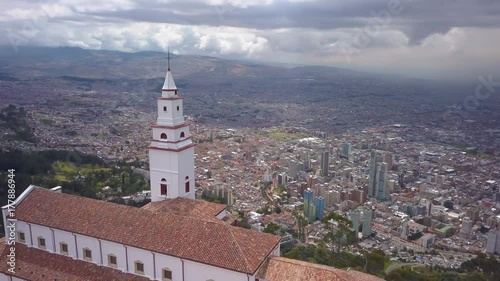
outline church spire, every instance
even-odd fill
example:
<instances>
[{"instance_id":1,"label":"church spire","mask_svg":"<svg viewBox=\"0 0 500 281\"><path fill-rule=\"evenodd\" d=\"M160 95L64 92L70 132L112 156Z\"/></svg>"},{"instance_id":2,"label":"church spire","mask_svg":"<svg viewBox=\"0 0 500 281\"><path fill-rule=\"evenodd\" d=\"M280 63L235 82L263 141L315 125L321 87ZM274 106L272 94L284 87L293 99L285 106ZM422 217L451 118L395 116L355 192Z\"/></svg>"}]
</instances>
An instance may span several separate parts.
<instances>
[{"instance_id":1,"label":"church spire","mask_svg":"<svg viewBox=\"0 0 500 281\"><path fill-rule=\"evenodd\" d=\"M191 199L195 199L194 147L195 145L192 140L189 129L189 124L185 120L183 110L183 99L179 94L172 75L170 65L170 51L168 48L168 69L162 89L161 94L157 101L158 116L156 122L152 127L152 140L148 147L149 151L150 176L151 192L151 201L154 202L172 198L182 197Z\"/></svg>"},{"instance_id":2,"label":"church spire","mask_svg":"<svg viewBox=\"0 0 500 281\"><path fill-rule=\"evenodd\" d=\"M168 67L166 76L164 84L162 88L162 91L177 91L177 88L174 81L170 68L170 49L168 46L167 65Z\"/></svg>"}]
</instances>

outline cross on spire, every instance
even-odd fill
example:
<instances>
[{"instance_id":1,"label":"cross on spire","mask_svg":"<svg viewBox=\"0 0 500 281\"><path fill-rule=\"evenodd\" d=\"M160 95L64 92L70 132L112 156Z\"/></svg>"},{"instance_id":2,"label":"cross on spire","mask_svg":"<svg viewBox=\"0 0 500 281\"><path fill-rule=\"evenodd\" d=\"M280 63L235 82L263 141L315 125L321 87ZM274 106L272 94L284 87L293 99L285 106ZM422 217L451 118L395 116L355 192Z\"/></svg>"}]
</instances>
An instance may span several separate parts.
<instances>
[{"instance_id":1,"label":"cross on spire","mask_svg":"<svg viewBox=\"0 0 500 281\"><path fill-rule=\"evenodd\" d=\"M170 48L168 45L168 56L167 54L168 62L168 71L170 71Z\"/></svg>"}]
</instances>

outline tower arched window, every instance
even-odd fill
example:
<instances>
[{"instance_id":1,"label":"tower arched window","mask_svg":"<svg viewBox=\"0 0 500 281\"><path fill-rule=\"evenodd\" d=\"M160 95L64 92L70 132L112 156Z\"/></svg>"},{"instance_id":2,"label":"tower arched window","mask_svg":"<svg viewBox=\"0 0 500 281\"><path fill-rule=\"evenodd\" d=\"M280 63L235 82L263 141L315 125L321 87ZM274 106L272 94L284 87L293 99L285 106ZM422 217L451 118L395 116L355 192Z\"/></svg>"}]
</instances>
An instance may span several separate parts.
<instances>
[{"instance_id":1,"label":"tower arched window","mask_svg":"<svg viewBox=\"0 0 500 281\"><path fill-rule=\"evenodd\" d=\"M180 138L185 138L185 134L186 133L182 132L181 131Z\"/></svg>"},{"instance_id":2,"label":"tower arched window","mask_svg":"<svg viewBox=\"0 0 500 281\"><path fill-rule=\"evenodd\" d=\"M165 195L166 197L167 193L167 183L165 178L162 178L160 184L160 193L161 195Z\"/></svg>"},{"instance_id":3,"label":"tower arched window","mask_svg":"<svg viewBox=\"0 0 500 281\"><path fill-rule=\"evenodd\" d=\"M177 111L181 110L180 109L180 106L177 106Z\"/></svg>"},{"instance_id":4,"label":"tower arched window","mask_svg":"<svg viewBox=\"0 0 500 281\"><path fill-rule=\"evenodd\" d=\"M162 133L160 136L161 139L167 139L167 134L166 133Z\"/></svg>"},{"instance_id":5,"label":"tower arched window","mask_svg":"<svg viewBox=\"0 0 500 281\"><path fill-rule=\"evenodd\" d=\"M167 110L167 106L163 106L163 111L166 112Z\"/></svg>"},{"instance_id":6,"label":"tower arched window","mask_svg":"<svg viewBox=\"0 0 500 281\"><path fill-rule=\"evenodd\" d=\"M190 185L189 178L187 175L185 178L185 193L189 193L190 191Z\"/></svg>"}]
</instances>

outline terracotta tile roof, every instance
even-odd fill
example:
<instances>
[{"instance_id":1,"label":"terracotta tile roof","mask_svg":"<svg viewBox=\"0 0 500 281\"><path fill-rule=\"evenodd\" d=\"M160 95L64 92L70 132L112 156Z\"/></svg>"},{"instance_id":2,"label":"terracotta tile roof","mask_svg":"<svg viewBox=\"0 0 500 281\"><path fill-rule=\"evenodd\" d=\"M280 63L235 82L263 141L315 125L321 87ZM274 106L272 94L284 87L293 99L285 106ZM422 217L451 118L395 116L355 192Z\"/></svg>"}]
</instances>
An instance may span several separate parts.
<instances>
[{"instance_id":1,"label":"terracotta tile roof","mask_svg":"<svg viewBox=\"0 0 500 281\"><path fill-rule=\"evenodd\" d=\"M53 192L46 189L36 187L16 208L16 219L94 237L156 252L178 257L240 272L252 274L257 270L266 257L279 243L281 237L231 226L218 219L208 219L203 217L183 216L173 213L159 212L122 205L66 194Z\"/></svg>"},{"instance_id":2,"label":"terracotta tile roof","mask_svg":"<svg viewBox=\"0 0 500 281\"><path fill-rule=\"evenodd\" d=\"M358 271L350 270L349 271L321 265L295 260L282 257L271 256L262 266L257 274L257 277L269 281L304 281L302 280L315 281L381 281L384 279Z\"/></svg>"},{"instance_id":3,"label":"terracotta tile roof","mask_svg":"<svg viewBox=\"0 0 500 281\"><path fill-rule=\"evenodd\" d=\"M8 272L9 265L4 262L0 263L0 272L20 278L24 280L47 280L70 281L104 280L111 281L141 281L150 280L148 278L126 273L119 270L101 266L88 262L72 259L72 258L56 254L52 254L46 251L34 248L30 248L22 244L16 243L16 257L15 276ZM8 255L10 246L5 244L5 240L3 237L0 241L0 252L3 258Z\"/></svg>"},{"instance_id":4,"label":"terracotta tile roof","mask_svg":"<svg viewBox=\"0 0 500 281\"><path fill-rule=\"evenodd\" d=\"M206 201L200 200L195 200L183 198L177 198L173 199L168 199L163 201L157 202L151 202L141 208L155 212L163 212L174 213L179 215L199 217L208 218L212 219L222 212L227 208L227 205L214 203Z\"/></svg>"}]
</instances>

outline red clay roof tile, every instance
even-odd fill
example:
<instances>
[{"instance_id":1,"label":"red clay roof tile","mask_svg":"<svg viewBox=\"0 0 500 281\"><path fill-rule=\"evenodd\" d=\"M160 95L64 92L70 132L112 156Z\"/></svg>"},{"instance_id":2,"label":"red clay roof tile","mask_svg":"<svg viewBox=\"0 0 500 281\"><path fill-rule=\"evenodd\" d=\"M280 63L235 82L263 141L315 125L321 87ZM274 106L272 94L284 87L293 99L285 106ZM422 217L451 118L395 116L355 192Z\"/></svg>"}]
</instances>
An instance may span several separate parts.
<instances>
[{"instance_id":1,"label":"red clay roof tile","mask_svg":"<svg viewBox=\"0 0 500 281\"><path fill-rule=\"evenodd\" d=\"M270 281L304 281L302 280L315 281L382 281L383 279L372 275L353 270L349 270L349 271L321 265L280 257L272 256L264 263L257 274L257 277Z\"/></svg>"},{"instance_id":2,"label":"red clay roof tile","mask_svg":"<svg viewBox=\"0 0 500 281\"><path fill-rule=\"evenodd\" d=\"M227 205L219 204L206 201L199 200L195 200L183 198L177 198L156 202L151 202L141 208L155 212L163 212L174 213L179 215L206 218L216 218L217 215L224 211L227 207Z\"/></svg>"},{"instance_id":3,"label":"red clay roof tile","mask_svg":"<svg viewBox=\"0 0 500 281\"><path fill-rule=\"evenodd\" d=\"M143 209L65 194L52 192L46 189L36 187L16 208L16 218L19 220L94 237L156 252L178 257L235 271L253 274L279 242L280 237L228 225L223 221L204 217L184 216L175 213L163 212L153 212L147 208Z\"/></svg>"},{"instance_id":4,"label":"red clay roof tile","mask_svg":"<svg viewBox=\"0 0 500 281\"><path fill-rule=\"evenodd\" d=\"M26 280L44 280L75 281L102 280L110 281L145 281L150 279L145 277L129 274L113 268L99 266L93 263L74 259L61 255L50 253L46 251L34 248L30 248L22 244L18 243L15 245L16 253L15 275L9 272L9 265L4 262L0 263L0 272ZM0 241L0 252L3 258L8 255L11 247L6 244L3 237Z\"/></svg>"}]
</instances>

